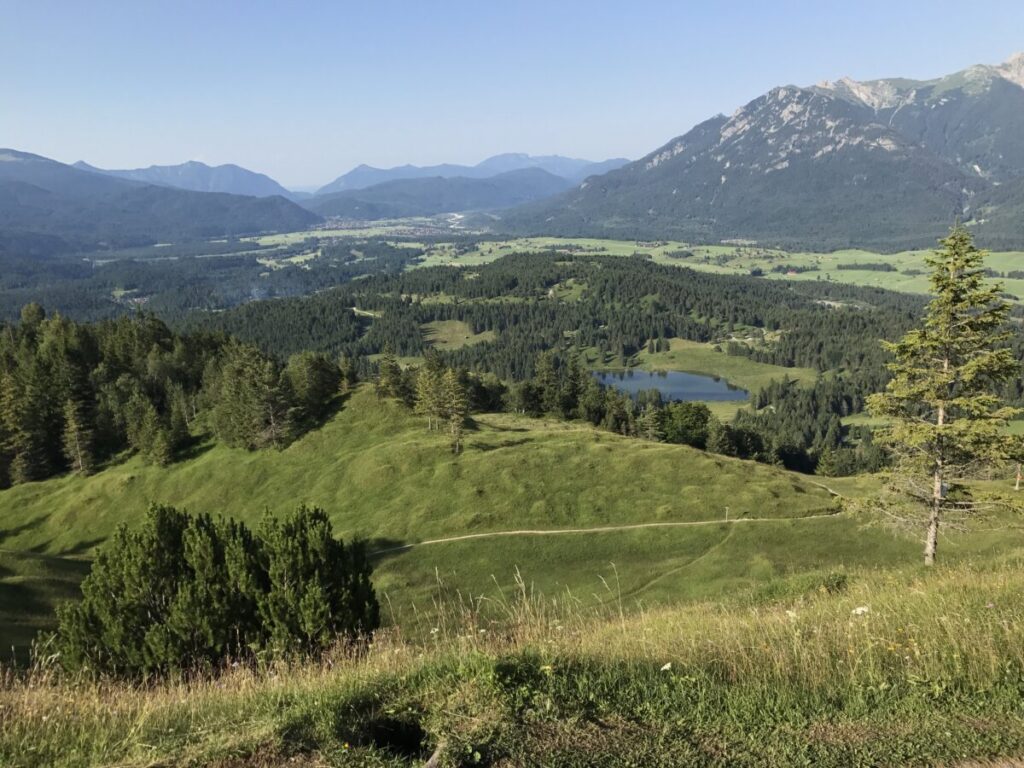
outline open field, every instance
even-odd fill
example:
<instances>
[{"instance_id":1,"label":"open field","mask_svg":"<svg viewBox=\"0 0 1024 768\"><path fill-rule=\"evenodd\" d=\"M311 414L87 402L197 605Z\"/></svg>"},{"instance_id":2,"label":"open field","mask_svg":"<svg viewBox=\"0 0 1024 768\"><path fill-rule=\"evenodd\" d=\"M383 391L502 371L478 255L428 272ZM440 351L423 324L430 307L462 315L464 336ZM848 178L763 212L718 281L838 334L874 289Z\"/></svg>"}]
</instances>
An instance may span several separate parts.
<instances>
[{"instance_id":1,"label":"open field","mask_svg":"<svg viewBox=\"0 0 1024 768\"><path fill-rule=\"evenodd\" d=\"M267 248L295 246L311 239L334 240L396 237L395 246L425 249L425 256L410 268L437 266L473 266L489 263L511 253L526 251L542 251L619 256L640 255L657 263L716 273L745 275L759 269L765 279L821 280L923 294L928 290L925 257L929 251L907 251L885 255L852 248L828 253L792 252L749 245L697 245L676 241L658 241L650 242L588 238L527 237L502 240L482 240L472 246L454 242L412 242L408 238L418 238L425 230L435 237L453 231L434 219L402 219L340 229L320 229L245 238L241 241ZM1024 269L1024 251L991 253L986 265L1001 274ZM257 255L272 268L305 263L318 258L319 251L312 248L309 253L285 259L276 258L273 251L237 251L230 255ZM1024 278L1000 278L1014 301L1024 300ZM134 258L168 258L153 246ZM583 288L578 286L559 298L573 299ZM892 265L892 272L868 268L882 263ZM211 241L218 246L224 241Z\"/></svg>"},{"instance_id":2,"label":"open field","mask_svg":"<svg viewBox=\"0 0 1024 768\"><path fill-rule=\"evenodd\" d=\"M622 615L615 600L597 609L512 589L500 603L501 632L450 594L427 641L413 644L394 633L383 633L362 657L335 656L329 663L275 668L259 674L243 667L213 680L173 681L146 686L60 680L44 669L0 683L0 763L27 766L150 765L285 766L406 766L435 758L441 765L544 766L624 765L651 766L879 765L920 766L1017 765L1005 759L1024 755L1024 723L1019 700L1024 664L1024 570L1017 559L1000 559L980 567L945 567L929 573L848 571L780 577L722 603L701 602Z\"/></svg>"},{"instance_id":3,"label":"open field","mask_svg":"<svg viewBox=\"0 0 1024 768\"><path fill-rule=\"evenodd\" d=\"M725 596L786 576L829 568L916 565L919 543L869 519L840 513L835 497L816 479L760 464L706 454L689 448L624 438L580 424L497 414L479 416L461 457L449 454L444 437L427 432L420 420L391 402L379 402L369 387L358 390L331 421L281 452L248 452L204 444L196 456L161 470L133 458L86 478L65 477L0 491L0 548L13 554L2 560L5 589L18 601L6 603L0 647L24 643L33 628L42 627L55 599L66 596L83 569L81 561L122 523L133 524L150 502L172 503L192 510L224 514L255 522L266 510L281 511L305 502L326 508L340 535L368 537L374 552L469 534L513 531L515 535L426 544L380 554L374 581L386 602L385 615L413 631L428 631L439 588L469 595L495 595L512 586L516 573L547 594L571 594L588 603L622 599L625 608ZM943 555L955 559L1016 549L1024 540L1016 532L950 534ZM876 479L863 477L828 483L844 496L866 496L878 488ZM614 529L543 536L525 532L593 528ZM634 527L650 523L688 524L649 528Z\"/></svg>"},{"instance_id":4,"label":"open field","mask_svg":"<svg viewBox=\"0 0 1024 768\"><path fill-rule=\"evenodd\" d=\"M891 254L880 254L862 250L842 250L828 253L790 252L754 246L696 245L671 241L644 242L581 238L528 237L497 241L481 242L477 248L459 254L451 245L441 243L430 247L420 266L449 265L475 265L488 262L517 251L564 250L568 252L620 256L644 255L657 263L725 274L747 274L759 268L766 279L807 280L823 280L863 286L871 286L912 293L924 293L928 291L925 257L930 251L908 251ZM986 262L988 267L1001 273L1024 269L1024 252L992 252ZM1002 279L1007 292L1018 300L1024 299L1024 279ZM891 264L895 271L882 271L867 269L839 269L840 266L870 265L879 263Z\"/></svg>"},{"instance_id":5,"label":"open field","mask_svg":"<svg viewBox=\"0 0 1024 768\"><path fill-rule=\"evenodd\" d=\"M429 322L421 326L425 341L440 350L451 350L478 343L495 340L495 335L494 331L485 331L478 334L473 333L472 329L465 321L453 320Z\"/></svg>"},{"instance_id":6,"label":"open field","mask_svg":"<svg viewBox=\"0 0 1024 768\"><path fill-rule=\"evenodd\" d=\"M790 368L757 362L745 357L727 354L716 349L714 345L675 338L670 340L670 350L666 352L648 353L645 349L636 355L637 362L643 369L653 371L680 371L720 377L733 385L754 393L774 380L780 380L785 377L806 384L813 384L818 372L807 368Z\"/></svg>"}]
</instances>

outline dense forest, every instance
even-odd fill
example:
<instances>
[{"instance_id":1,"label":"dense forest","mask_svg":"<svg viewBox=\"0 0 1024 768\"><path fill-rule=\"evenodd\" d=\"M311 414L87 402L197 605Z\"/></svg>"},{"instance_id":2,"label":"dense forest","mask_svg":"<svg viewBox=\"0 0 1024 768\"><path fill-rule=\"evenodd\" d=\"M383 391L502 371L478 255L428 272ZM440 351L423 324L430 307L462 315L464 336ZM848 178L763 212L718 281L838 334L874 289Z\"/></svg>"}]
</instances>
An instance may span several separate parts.
<instances>
[{"instance_id":1,"label":"dense forest","mask_svg":"<svg viewBox=\"0 0 1024 768\"><path fill-rule=\"evenodd\" d=\"M659 265L643 257L623 258L586 254L518 253L483 266L406 269L422 254L422 249L372 240L324 245L312 268L270 270L280 290L313 295L245 302L242 291L251 260L231 255L202 260L209 273L187 257L155 264L124 261L96 270L95 281L111 268L121 284L152 292L151 311L81 326L58 315L48 318L34 303L22 310L19 323L5 326L0 346L0 436L3 482L20 482L71 469L84 471L128 449L161 464L174 459L203 430L248 450L283 445L327 414L338 388L362 379L392 376L386 392L416 408L420 363L404 368L390 360L430 356L435 370L452 369L473 410L509 410L585 420L623 434L689 444L726 454L835 475L878 469L885 461L866 428L844 427L841 418L863 411L867 396L885 387L887 356L878 340L897 338L916 322L925 305L922 297L819 281L794 283L712 274ZM586 369L630 367L639 351L664 351L673 337L712 344L726 354L780 366L816 369L819 378L799 384L783 377L751 395L754 410L742 410L729 425L692 406L666 402L654 391L632 399L614 390L603 391ZM475 344L434 349L422 328L437 321L457 321L479 337ZM1003 393L1013 403L1024 399L1021 382L1016 379ZM217 292L208 309L194 308L203 289ZM1018 360L1024 358L1024 337L1017 333L1012 344ZM192 280L192 294L180 289Z\"/></svg>"},{"instance_id":2,"label":"dense forest","mask_svg":"<svg viewBox=\"0 0 1024 768\"><path fill-rule=\"evenodd\" d=\"M809 472L824 458L822 470L840 474L879 467L882 460L866 429L843 429L840 418L863 410L866 397L884 386L886 354L877 340L896 338L914 324L925 304L921 297L823 282L787 283L709 274L656 265L640 257L629 259L586 255L513 254L489 265L470 268L439 267L372 277L310 298L247 306L215 315L193 314L185 325L195 330L216 328L244 338L272 354L290 354L309 347L361 360L389 349L406 356L420 356L428 346L420 330L422 324L440 320L462 320L475 333L492 332L495 339L442 353L448 365L515 383L536 380L538 360L549 351L553 369L561 379L571 379L575 359L588 350L608 367L626 367L640 349L665 349L671 337L717 343L727 353L781 366L813 368L823 374L809 387L782 380L753 395L757 413L743 411L723 433L727 442L712 441L724 453L775 462ZM576 404L583 391L562 383L562 405L554 408L555 394L531 396L512 386L512 396L526 396L508 407L589 419L629 434L660 434L661 428L642 427L637 403L614 405L584 415ZM1023 396L1018 381L1004 394L1015 403ZM1024 357L1024 346L1019 335L1014 343L1017 357ZM658 397L646 403L660 411ZM530 405L538 399L547 407Z\"/></svg>"},{"instance_id":3,"label":"dense forest","mask_svg":"<svg viewBox=\"0 0 1024 768\"><path fill-rule=\"evenodd\" d=\"M210 431L229 445L250 449L283 446L326 416L343 377L337 365L325 356L311 351L294 355L283 364L246 345L217 334L178 335L151 314L79 325L58 315L48 317L37 303L25 306L18 324L0 326L0 486L31 481L68 471L88 474L122 453L137 453L150 463L166 464L189 452L195 435Z\"/></svg>"}]
</instances>

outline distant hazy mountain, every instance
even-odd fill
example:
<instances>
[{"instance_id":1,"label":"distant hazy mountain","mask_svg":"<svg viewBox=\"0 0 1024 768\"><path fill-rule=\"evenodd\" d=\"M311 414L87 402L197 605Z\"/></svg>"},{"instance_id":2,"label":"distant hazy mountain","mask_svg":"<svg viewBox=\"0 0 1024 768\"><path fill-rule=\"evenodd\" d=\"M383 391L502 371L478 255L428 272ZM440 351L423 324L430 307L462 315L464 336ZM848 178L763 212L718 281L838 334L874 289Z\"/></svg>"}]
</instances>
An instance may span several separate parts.
<instances>
[{"instance_id":1,"label":"distant hazy mountain","mask_svg":"<svg viewBox=\"0 0 1024 768\"><path fill-rule=\"evenodd\" d=\"M447 212L476 211L504 208L551 196L565 190L571 185L569 181L537 167L504 172L487 178L439 177L394 180L361 189L321 195L303 202L306 207L320 215L359 219L375 219L430 215Z\"/></svg>"},{"instance_id":2,"label":"distant hazy mountain","mask_svg":"<svg viewBox=\"0 0 1024 768\"><path fill-rule=\"evenodd\" d=\"M728 116L714 117L636 162L589 180L563 195L507 213L501 226L515 232L675 238L702 241L745 239L795 246L834 247L857 245L890 249L931 244L959 217L975 229L990 246L1024 246L1024 93L1024 55L1018 54L1000 66L977 66L930 82L899 79L860 82L844 79L808 87L777 87Z\"/></svg>"},{"instance_id":3,"label":"distant hazy mountain","mask_svg":"<svg viewBox=\"0 0 1024 768\"><path fill-rule=\"evenodd\" d=\"M530 168L538 168L575 183L595 173L603 173L626 164L628 160L620 158L596 162L559 156L532 156L520 153L506 153L489 158L474 166L446 164L425 167L408 165L385 169L380 169L362 164L318 190L316 194L321 195L364 188L393 180L439 177L485 178L512 171Z\"/></svg>"},{"instance_id":4,"label":"distant hazy mountain","mask_svg":"<svg viewBox=\"0 0 1024 768\"><path fill-rule=\"evenodd\" d=\"M260 198L219 193L195 192L123 179L76 168L39 156L10 149L0 149L0 251L35 255L193 239L302 229L320 220L318 216L281 197Z\"/></svg>"},{"instance_id":5,"label":"distant hazy mountain","mask_svg":"<svg viewBox=\"0 0 1024 768\"><path fill-rule=\"evenodd\" d=\"M267 176L230 163L213 167L197 161L191 161L176 165L166 166L155 165L144 168L125 170L113 170L101 169L80 161L74 164L75 168L125 179L195 191L224 193L262 197L278 195L291 199L294 194Z\"/></svg>"}]
</instances>

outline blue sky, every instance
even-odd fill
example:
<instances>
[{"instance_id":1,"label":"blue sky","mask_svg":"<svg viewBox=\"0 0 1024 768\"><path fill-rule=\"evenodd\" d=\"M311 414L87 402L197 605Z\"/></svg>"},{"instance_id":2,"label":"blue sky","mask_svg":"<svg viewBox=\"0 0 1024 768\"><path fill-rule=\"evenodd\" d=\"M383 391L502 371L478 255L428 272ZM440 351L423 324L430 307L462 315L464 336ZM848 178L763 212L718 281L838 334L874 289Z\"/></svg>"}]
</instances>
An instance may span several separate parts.
<instances>
[{"instance_id":1,"label":"blue sky","mask_svg":"<svg viewBox=\"0 0 1024 768\"><path fill-rule=\"evenodd\" d=\"M728 113L776 84L808 84L847 75L860 80L887 76L934 77L977 63L997 63L1024 47L1024 2L761 2L615 2L559 0L540 2L469 2L372 0L360 2L206 2L0 0L0 144L70 162L82 159L103 167L133 167L198 159L212 164L232 162L266 173L291 186L320 185L360 163L383 166L405 163L476 162L498 152L555 153L594 159L641 156L717 112Z\"/></svg>"}]
</instances>

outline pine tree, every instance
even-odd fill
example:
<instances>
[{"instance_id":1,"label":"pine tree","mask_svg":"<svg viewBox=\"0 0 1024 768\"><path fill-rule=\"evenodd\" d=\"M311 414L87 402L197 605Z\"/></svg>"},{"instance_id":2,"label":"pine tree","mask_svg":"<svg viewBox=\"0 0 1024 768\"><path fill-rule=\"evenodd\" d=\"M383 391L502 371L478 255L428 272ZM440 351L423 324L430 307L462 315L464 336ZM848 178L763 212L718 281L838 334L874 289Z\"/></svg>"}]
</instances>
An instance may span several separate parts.
<instances>
[{"instance_id":1,"label":"pine tree","mask_svg":"<svg viewBox=\"0 0 1024 768\"><path fill-rule=\"evenodd\" d=\"M468 398L465 388L454 369L447 369L444 373L442 380L442 394L444 413L448 426L451 442L452 451L458 455L462 449L464 423L469 411L468 404Z\"/></svg>"},{"instance_id":2,"label":"pine tree","mask_svg":"<svg viewBox=\"0 0 1024 768\"><path fill-rule=\"evenodd\" d=\"M703 449L706 444L708 436L708 425L711 418L711 412L706 404L698 402L674 402L668 406L665 424L666 440L675 443L680 443Z\"/></svg>"},{"instance_id":3,"label":"pine tree","mask_svg":"<svg viewBox=\"0 0 1024 768\"><path fill-rule=\"evenodd\" d=\"M579 398L577 409L579 417L595 425L599 424L604 416L605 396L601 386L595 378L589 376L583 385Z\"/></svg>"},{"instance_id":4,"label":"pine tree","mask_svg":"<svg viewBox=\"0 0 1024 768\"><path fill-rule=\"evenodd\" d=\"M563 386L560 406L563 417L568 418L578 417L580 395L584 392L586 374L582 371L577 354L571 353L567 367L565 381Z\"/></svg>"},{"instance_id":5,"label":"pine tree","mask_svg":"<svg viewBox=\"0 0 1024 768\"><path fill-rule=\"evenodd\" d=\"M340 355L338 365L340 378L339 383L339 392L343 394L348 392L358 381L358 375L355 362L352 358L346 355Z\"/></svg>"},{"instance_id":6,"label":"pine tree","mask_svg":"<svg viewBox=\"0 0 1024 768\"><path fill-rule=\"evenodd\" d=\"M5 378L6 383L0 392L0 417L4 422L7 442L6 451L10 457L9 476L12 483L17 484L45 478L51 473L52 466L48 449L58 441L50 439L50 406L44 374L38 362L33 359L22 365L20 369Z\"/></svg>"},{"instance_id":7,"label":"pine tree","mask_svg":"<svg viewBox=\"0 0 1024 768\"><path fill-rule=\"evenodd\" d=\"M176 451L186 444L189 438L189 399L180 385L175 385L172 389L168 399L169 405L168 425L170 441Z\"/></svg>"},{"instance_id":8,"label":"pine tree","mask_svg":"<svg viewBox=\"0 0 1024 768\"><path fill-rule=\"evenodd\" d=\"M835 477L840 475L837 450L828 446L821 453L818 458L817 465L815 470L818 475L829 477Z\"/></svg>"},{"instance_id":9,"label":"pine tree","mask_svg":"<svg viewBox=\"0 0 1024 768\"><path fill-rule=\"evenodd\" d=\"M63 410L64 427L63 434L63 446L64 454L73 472L81 474L89 474L95 465L94 444L94 430L92 424L91 412L83 401L74 399L68 399Z\"/></svg>"},{"instance_id":10,"label":"pine tree","mask_svg":"<svg viewBox=\"0 0 1024 768\"><path fill-rule=\"evenodd\" d=\"M712 415L708 421L707 429L706 448L708 452L731 456L735 456L737 452L733 437L731 428Z\"/></svg>"},{"instance_id":11,"label":"pine tree","mask_svg":"<svg viewBox=\"0 0 1024 768\"><path fill-rule=\"evenodd\" d=\"M282 447L293 437L293 419L294 411L290 386L287 377L281 375L275 363L249 345L231 344L225 351L225 358L219 371L211 374L208 388L215 393L213 420L216 433L227 445L254 450L269 446Z\"/></svg>"},{"instance_id":12,"label":"pine tree","mask_svg":"<svg viewBox=\"0 0 1024 768\"><path fill-rule=\"evenodd\" d=\"M432 366L425 366L417 373L415 400L415 412L426 417L428 430L439 428L443 412L442 383L442 377Z\"/></svg>"},{"instance_id":13,"label":"pine tree","mask_svg":"<svg viewBox=\"0 0 1024 768\"><path fill-rule=\"evenodd\" d=\"M1001 286L984 283L983 252L974 247L970 233L959 225L942 242L943 247L928 258L932 297L922 326L907 333L898 343L884 343L895 359L888 366L893 376L885 391L869 397L870 412L889 421L880 431L879 440L893 452L896 462L893 476L895 488L926 512L925 565L934 564L940 523L947 511L968 511L973 507L961 482L979 464L1005 461L1010 446L1002 434L1006 423L1017 411L1004 406L995 392L999 384L1018 374L1020 368L1005 345L1010 335L1006 325L1010 306L1001 297Z\"/></svg>"},{"instance_id":14,"label":"pine tree","mask_svg":"<svg viewBox=\"0 0 1024 768\"><path fill-rule=\"evenodd\" d=\"M290 356L284 374L294 394L296 404L300 413L300 420L310 423L317 423L326 416L335 395L339 389L341 373L338 367L327 356L320 353L306 351Z\"/></svg>"},{"instance_id":15,"label":"pine tree","mask_svg":"<svg viewBox=\"0 0 1024 768\"><path fill-rule=\"evenodd\" d=\"M561 388L557 372L555 368L554 354L549 350L539 355L536 362L534 380L540 393L542 407L545 413L556 414L561 411Z\"/></svg>"},{"instance_id":16,"label":"pine tree","mask_svg":"<svg viewBox=\"0 0 1024 768\"><path fill-rule=\"evenodd\" d=\"M376 386L378 397L389 397L403 399L402 372L395 356L390 347L386 346L378 362L378 374Z\"/></svg>"},{"instance_id":17,"label":"pine tree","mask_svg":"<svg viewBox=\"0 0 1024 768\"><path fill-rule=\"evenodd\" d=\"M663 441L665 437L664 422L664 410L651 404L647 404L644 408L638 420L638 429L641 437L645 439L657 442Z\"/></svg>"}]
</instances>

